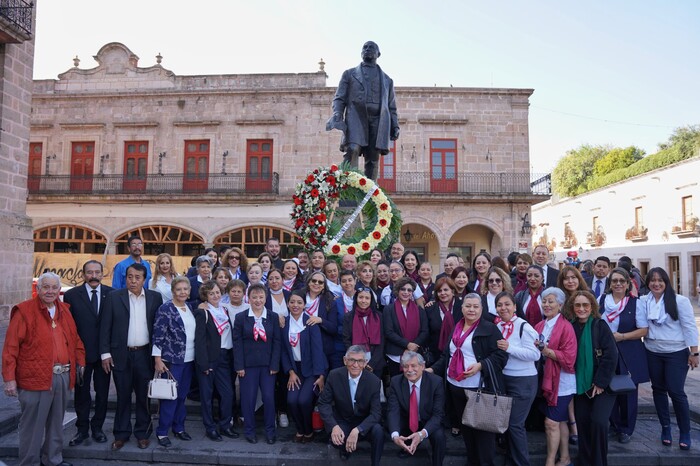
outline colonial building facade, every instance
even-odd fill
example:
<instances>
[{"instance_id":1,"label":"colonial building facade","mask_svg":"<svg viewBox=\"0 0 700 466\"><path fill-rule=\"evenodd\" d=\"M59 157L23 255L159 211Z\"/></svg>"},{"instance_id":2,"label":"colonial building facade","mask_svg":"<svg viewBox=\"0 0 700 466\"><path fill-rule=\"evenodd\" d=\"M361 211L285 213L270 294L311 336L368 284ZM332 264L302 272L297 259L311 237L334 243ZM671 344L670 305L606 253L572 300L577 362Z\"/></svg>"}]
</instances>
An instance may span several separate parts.
<instances>
[{"instance_id":1,"label":"colonial building facade","mask_svg":"<svg viewBox=\"0 0 700 466\"><path fill-rule=\"evenodd\" d=\"M696 296L695 288L700 282L700 224L698 220L700 197L699 172L700 174L700 156L575 197L560 199L555 197L532 207L532 233L534 243L548 244L558 263L563 263L571 251L576 251L581 261L607 255L614 263L623 255L629 256L644 275L651 267L663 267L668 271L676 291L688 296Z\"/></svg>"},{"instance_id":2,"label":"colonial building facade","mask_svg":"<svg viewBox=\"0 0 700 466\"><path fill-rule=\"evenodd\" d=\"M100 256L110 263L126 252L125 241L131 233L141 233L150 256L165 251L188 260L205 246L227 244L242 246L250 257L261 253L266 237L280 237L286 255L298 248L289 219L293 189L311 169L341 162L340 133L324 131L335 89L328 86L323 61L315 73L179 76L164 67L159 54L154 65L140 68L138 57L122 43L108 43L97 52L95 68L81 68L79 60L56 80L35 80L32 105L28 187L28 212L34 223L35 267L59 267L47 257ZM395 90L402 135L388 155L382 158L379 182L401 210L404 223L401 240L437 268L452 249L469 259L482 248L497 255L528 246L522 227L531 206L549 195L549 179L530 174L528 128L529 89L435 88L400 87ZM73 268L77 262L71 259L64 268Z\"/></svg>"}]
</instances>

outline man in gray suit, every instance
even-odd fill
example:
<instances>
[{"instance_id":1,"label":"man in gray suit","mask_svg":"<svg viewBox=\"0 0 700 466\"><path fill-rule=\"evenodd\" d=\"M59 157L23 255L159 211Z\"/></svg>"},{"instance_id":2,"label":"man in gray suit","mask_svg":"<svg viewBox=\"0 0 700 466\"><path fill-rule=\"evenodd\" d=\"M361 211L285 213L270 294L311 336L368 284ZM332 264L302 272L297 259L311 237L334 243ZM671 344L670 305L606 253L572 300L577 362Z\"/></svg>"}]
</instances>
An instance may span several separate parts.
<instances>
[{"instance_id":1,"label":"man in gray suit","mask_svg":"<svg viewBox=\"0 0 700 466\"><path fill-rule=\"evenodd\" d=\"M362 154L365 159L365 176L375 180L379 155L389 154L390 142L398 139L400 130L397 116L393 82L376 63L380 53L376 43L369 41L363 45L361 56L363 60L361 64L344 72L332 103L333 115L327 122L326 130L339 129L344 133L339 150L345 153L343 161L357 167L357 159Z\"/></svg>"}]
</instances>

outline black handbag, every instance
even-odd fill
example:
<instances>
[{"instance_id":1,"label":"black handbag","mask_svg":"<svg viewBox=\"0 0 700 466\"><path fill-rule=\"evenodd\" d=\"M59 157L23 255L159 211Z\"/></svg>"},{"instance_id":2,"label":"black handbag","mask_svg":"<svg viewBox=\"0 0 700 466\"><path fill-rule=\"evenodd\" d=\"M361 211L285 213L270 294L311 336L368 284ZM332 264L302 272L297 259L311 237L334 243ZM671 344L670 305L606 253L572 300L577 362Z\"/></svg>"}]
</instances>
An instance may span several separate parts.
<instances>
[{"instance_id":1,"label":"black handbag","mask_svg":"<svg viewBox=\"0 0 700 466\"><path fill-rule=\"evenodd\" d=\"M622 361L627 372L620 374L614 374L607 388L608 392L616 395L629 393L635 391L637 387L632 379L631 373L629 372L627 364L622 353L618 348L619 357Z\"/></svg>"}]
</instances>

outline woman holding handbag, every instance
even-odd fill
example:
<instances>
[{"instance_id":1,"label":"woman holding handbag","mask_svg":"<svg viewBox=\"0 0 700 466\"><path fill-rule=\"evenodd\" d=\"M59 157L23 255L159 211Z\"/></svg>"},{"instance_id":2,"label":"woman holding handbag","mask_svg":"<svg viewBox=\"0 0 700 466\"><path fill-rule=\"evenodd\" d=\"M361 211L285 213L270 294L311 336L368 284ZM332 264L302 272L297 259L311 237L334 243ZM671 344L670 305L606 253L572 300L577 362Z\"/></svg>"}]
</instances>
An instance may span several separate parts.
<instances>
[{"instance_id":1,"label":"woman holding handbag","mask_svg":"<svg viewBox=\"0 0 700 466\"><path fill-rule=\"evenodd\" d=\"M483 376L486 391L495 391L495 387L505 387L501 372L508 359L508 353L498 348L498 340L503 337L496 325L481 318L482 310L481 295L469 292L464 298L462 305L462 319L457 323L449 343L438 362L426 370L441 375L446 373L447 389L452 396L454 408L459 412L463 412L467 402L465 390L477 390ZM468 465L494 465L495 434L463 426L461 430L467 453ZM487 368L489 362L496 379L493 381Z\"/></svg>"},{"instance_id":2,"label":"woman holding handbag","mask_svg":"<svg viewBox=\"0 0 700 466\"><path fill-rule=\"evenodd\" d=\"M629 372L635 385L635 390L630 393L616 395L610 421L619 442L625 444L630 442L630 438L634 431L637 417L638 399L638 384L650 381L645 348L641 339L647 335L648 328L638 328L636 324L637 305L638 299L631 295L632 285L631 277L624 268L616 268L611 271L608 281L608 288L601 297L599 304L602 312L602 320L607 323L613 333L621 357L617 364L615 374L625 374Z\"/></svg>"},{"instance_id":3,"label":"woman holding handbag","mask_svg":"<svg viewBox=\"0 0 700 466\"><path fill-rule=\"evenodd\" d=\"M171 284L172 300L164 304L156 311L153 330L153 347L152 354L155 360L155 370L159 375L168 372L177 382L178 394L176 400L160 400L160 408L159 421L156 433L159 445L166 447L172 446L168 437L168 433L171 428L175 437L181 440L188 441L193 438L186 432L184 424L186 416L185 401L193 374L195 354L195 335L196 323L192 311L186 302L190 293L190 281L186 276L174 277Z\"/></svg>"},{"instance_id":4,"label":"woman holding handbag","mask_svg":"<svg viewBox=\"0 0 700 466\"><path fill-rule=\"evenodd\" d=\"M538 345L544 364L541 370L541 381L542 401L539 408L545 416L545 429L547 444L546 466L555 466L557 452L560 458L559 464L567 465L571 462L569 448L568 408L576 391L575 363L577 354L576 335L570 322L560 313L565 303L565 293L557 288L551 287L544 290L541 295L542 307L545 319L536 324L535 329L538 333Z\"/></svg>"},{"instance_id":5,"label":"woman holding handbag","mask_svg":"<svg viewBox=\"0 0 700 466\"><path fill-rule=\"evenodd\" d=\"M579 435L577 465L607 466L609 420L616 397L607 390L614 374L618 359L618 350L610 328L602 322L595 296L590 291L577 291L569 298L568 307L578 343L576 363L576 394L574 398L574 406Z\"/></svg>"}]
</instances>

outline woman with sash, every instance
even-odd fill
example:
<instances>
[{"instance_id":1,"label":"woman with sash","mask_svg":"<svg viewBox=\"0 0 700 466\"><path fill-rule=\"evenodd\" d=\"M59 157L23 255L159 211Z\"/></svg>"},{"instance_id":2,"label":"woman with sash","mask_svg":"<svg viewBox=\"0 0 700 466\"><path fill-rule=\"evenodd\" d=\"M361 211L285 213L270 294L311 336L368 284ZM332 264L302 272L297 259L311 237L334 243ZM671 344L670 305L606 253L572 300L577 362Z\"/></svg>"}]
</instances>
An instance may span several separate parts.
<instances>
[{"instance_id":1,"label":"woman with sash","mask_svg":"<svg viewBox=\"0 0 700 466\"><path fill-rule=\"evenodd\" d=\"M361 288L355 293L351 310L344 315L343 328L343 341L346 349L354 345L359 345L365 348L367 364L365 368L380 377L385 366L384 345L384 336L382 322L382 316L377 310L377 304L372 290L368 288Z\"/></svg>"}]
</instances>

